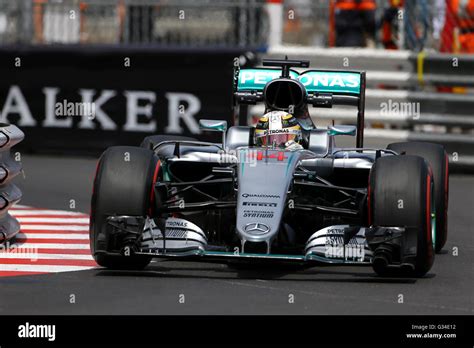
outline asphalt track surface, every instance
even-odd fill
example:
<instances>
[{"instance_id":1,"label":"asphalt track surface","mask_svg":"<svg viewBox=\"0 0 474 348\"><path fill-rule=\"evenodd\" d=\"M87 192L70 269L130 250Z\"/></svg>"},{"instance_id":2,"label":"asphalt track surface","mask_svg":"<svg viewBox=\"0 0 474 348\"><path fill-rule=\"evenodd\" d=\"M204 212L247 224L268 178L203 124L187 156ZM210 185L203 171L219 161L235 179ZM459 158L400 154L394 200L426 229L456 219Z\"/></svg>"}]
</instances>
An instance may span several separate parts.
<instances>
[{"instance_id":1,"label":"asphalt track surface","mask_svg":"<svg viewBox=\"0 0 474 348\"><path fill-rule=\"evenodd\" d=\"M154 262L143 272L109 271L98 268L80 271L9 277L0 277L0 314L419 314L449 314L472 315L474 311L473 299L474 265L474 176L452 175L450 179L449 236L443 253L436 256L435 264L427 276L421 279L407 278L377 278L370 267L340 267L328 266L305 269L276 267L262 267L244 270L232 270L225 265L205 263ZM26 178L17 178L17 183L24 193L22 204L51 209L70 210L71 198L76 203L74 211L88 213L92 182L96 163L96 159L35 156L24 156L23 161ZM458 247L458 256L453 256L453 247ZM75 296L75 303L70 303L71 295ZM399 302L402 294L404 303Z\"/></svg>"}]
</instances>

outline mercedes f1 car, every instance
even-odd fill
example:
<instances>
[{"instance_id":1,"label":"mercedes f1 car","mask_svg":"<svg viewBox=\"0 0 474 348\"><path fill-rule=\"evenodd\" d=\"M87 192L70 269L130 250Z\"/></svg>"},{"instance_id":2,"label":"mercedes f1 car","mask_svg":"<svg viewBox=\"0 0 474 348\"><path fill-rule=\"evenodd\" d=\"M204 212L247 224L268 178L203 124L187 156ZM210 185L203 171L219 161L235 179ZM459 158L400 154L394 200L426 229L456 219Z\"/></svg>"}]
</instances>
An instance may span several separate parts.
<instances>
[{"instance_id":1,"label":"mercedes f1 car","mask_svg":"<svg viewBox=\"0 0 474 348\"><path fill-rule=\"evenodd\" d=\"M158 135L146 137L140 147L118 146L107 149L100 158L95 179L91 207L90 241L93 255L99 265L115 269L141 269L147 266L152 258L210 261L227 263L286 262L314 265L323 263L338 265L371 265L378 275L422 276L430 270L436 253L444 246L447 236L448 183L448 158L442 145L427 143L394 143L385 148L364 148L363 143L365 87L365 72L349 71L302 70L309 67L307 60L264 60L262 68L236 69L234 75L234 104L239 107L264 102L266 112L278 110L293 114L302 128L302 147L297 150L280 149L269 143L260 146L255 140L255 126L227 126L226 121L200 120L201 129L222 132L222 141L216 143L169 135ZM354 106L358 109L357 125L335 125L324 128L316 127L309 116L309 106L327 108L338 105ZM355 137L355 146L348 149L336 146L339 136Z\"/></svg>"}]
</instances>

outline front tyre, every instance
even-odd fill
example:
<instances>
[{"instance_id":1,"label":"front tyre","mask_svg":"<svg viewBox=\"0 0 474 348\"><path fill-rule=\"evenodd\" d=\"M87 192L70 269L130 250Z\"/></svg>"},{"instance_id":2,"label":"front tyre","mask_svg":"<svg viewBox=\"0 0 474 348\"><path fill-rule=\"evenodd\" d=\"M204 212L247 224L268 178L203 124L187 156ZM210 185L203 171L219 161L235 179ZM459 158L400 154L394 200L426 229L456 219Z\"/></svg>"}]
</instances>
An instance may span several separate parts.
<instances>
[{"instance_id":1,"label":"front tyre","mask_svg":"<svg viewBox=\"0 0 474 348\"><path fill-rule=\"evenodd\" d=\"M107 255L111 251L116 252L121 246L112 238L108 228L107 217L115 215L144 216L150 214L153 185L156 179L159 166L158 159L151 150L137 147L118 146L107 149L102 155L99 161L94 182L91 204L90 229L90 236L91 250L96 262L101 266L113 269L142 269L149 264L152 258L135 255L126 256L118 255Z\"/></svg>"},{"instance_id":2,"label":"front tyre","mask_svg":"<svg viewBox=\"0 0 474 348\"><path fill-rule=\"evenodd\" d=\"M414 155L422 157L428 162L431 167L433 173L434 193L436 208L435 251L439 253L447 241L448 227L448 210L449 188L449 176L448 157L446 151L442 145L424 142L401 142L389 144L387 148L401 154Z\"/></svg>"},{"instance_id":3,"label":"front tyre","mask_svg":"<svg viewBox=\"0 0 474 348\"><path fill-rule=\"evenodd\" d=\"M429 271L434 261L434 247L433 243L434 225L434 214L433 179L430 167L423 158L416 156L402 155L404 156L385 156L378 159L373 166L369 174L368 202L369 224L375 226L395 226L406 227L403 238L406 244L402 250L393 250L393 246L389 244L378 246L374 253L373 269L378 275L385 276L396 275L421 277ZM401 264L400 269L392 266L397 263Z\"/></svg>"}]
</instances>

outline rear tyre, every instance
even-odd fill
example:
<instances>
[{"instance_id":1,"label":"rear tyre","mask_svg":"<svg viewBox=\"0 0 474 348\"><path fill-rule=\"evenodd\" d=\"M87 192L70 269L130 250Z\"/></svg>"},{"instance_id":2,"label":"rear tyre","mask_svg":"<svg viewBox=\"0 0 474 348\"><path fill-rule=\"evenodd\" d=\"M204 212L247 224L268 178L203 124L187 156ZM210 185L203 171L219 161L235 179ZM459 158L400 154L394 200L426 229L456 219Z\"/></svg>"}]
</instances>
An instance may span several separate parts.
<instances>
[{"instance_id":1,"label":"rear tyre","mask_svg":"<svg viewBox=\"0 0 474 348\"><path fill-rule=\"evenodd\" d=\"M151 135L153 136L149 136L145 137L140 145L140 147L145 148L153 151L153 147L161 142L166 141L180 140L191 141L197 141L195 138L183 136L175 135Z\"/></svg>"},{"instance_id":2,"label":"rear tyre","mask_svg":"<svg viewBox=\"0 0 474 348\"><path fill-rule=\"evenodd\" d=\"M435 205L436 205L435 250L436 252L440 252L447 240L448 226L448 210L449 188L449 178L448 157L442 145L423 142L403 142L401 143L395 143L388 145L388 149L395 151L400 154L404 153L408 155L414 155L423 157L430 165L433 173Z\"/></svg>"},{"instance_id":3,"label":"rear tyre","mask_svg":"<svg viewBox=\"0 0 474 348\"><path fill-rule=\"evenodd\" d=\"M404 250L409 250L402 256L400 250L390 255L390 245L380 246L374 251L374 259L373 268L378 275L385 276L397 275L421 277L429 271L434 261L433 229L434 217L433 181L430 168L423 158L416 156L387 156L377 159L370 172L369 187L369 224L376 226L401 226L409 227L405 233L409 233L404 238L406 244ZM393 261L403 262L401 260L391 260L391 257L402 257L405 264L398 268L388 266ZM412 267L406 267L409 263ZM413 254L416 249L416 256Z\"/></svg>"},{"instance_id":4,"label":"rear tyre","mask_svg":"<svg viewBox=\"0 0 474 348\"><path fill-rule=\"evenodd\" d=\"M100 158L94 183L91 205L90 230L90 236L91 250L95 260L101 266L113 269L141 269L147 266L152 258L135 255L126 256L118 255L108 255L103 252L116 251L117 246L108 231L106 219L110 216L115 215L145 216L150 213L152 196L152 190L159 166L157 158L152 151L138 147L118 146L107 149Z\"/></svg>"}]
</instances>

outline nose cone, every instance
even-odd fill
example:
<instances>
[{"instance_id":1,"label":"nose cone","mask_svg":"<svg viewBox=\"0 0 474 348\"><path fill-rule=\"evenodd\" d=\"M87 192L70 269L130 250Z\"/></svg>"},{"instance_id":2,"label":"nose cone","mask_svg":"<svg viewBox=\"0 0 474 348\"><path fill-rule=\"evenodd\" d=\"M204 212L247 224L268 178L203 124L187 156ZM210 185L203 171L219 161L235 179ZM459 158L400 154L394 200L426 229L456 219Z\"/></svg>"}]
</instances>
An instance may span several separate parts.
<instances>
[{"instance_id":1,"label":"nose cone","mask_svg":"<svg viewBox=\"0 0 474 348\"><path fill-rule=\"evenodd\" d=\"M269 246L278 233L283 211L285 207L288 189L293 176L293 173L299 158L299 152L268 150L257 150L254 163L239 163L239 187L237 203L237 219L236 228L238 236L242 242L265 242Z\"/></svg>"}]
</instances>

